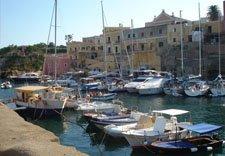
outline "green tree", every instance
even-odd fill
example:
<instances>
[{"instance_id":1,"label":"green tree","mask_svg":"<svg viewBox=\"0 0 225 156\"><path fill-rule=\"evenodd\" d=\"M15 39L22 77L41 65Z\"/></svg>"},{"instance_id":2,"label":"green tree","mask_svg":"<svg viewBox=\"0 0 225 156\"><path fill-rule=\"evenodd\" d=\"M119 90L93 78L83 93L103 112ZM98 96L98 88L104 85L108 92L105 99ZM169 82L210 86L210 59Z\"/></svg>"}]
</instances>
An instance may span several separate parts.
<instances>
[{"instance_id":1,"label":"green tree","mask_svg":"<svg viewBox=\"0 0 225 156\"><path fill-rule=\"evenodd\" d=\"M210 6L209 6L207 15L210 21L214 21L218 20L220 15L220 11L217 5L212 5Z\"/></svg>"}]
</instances>

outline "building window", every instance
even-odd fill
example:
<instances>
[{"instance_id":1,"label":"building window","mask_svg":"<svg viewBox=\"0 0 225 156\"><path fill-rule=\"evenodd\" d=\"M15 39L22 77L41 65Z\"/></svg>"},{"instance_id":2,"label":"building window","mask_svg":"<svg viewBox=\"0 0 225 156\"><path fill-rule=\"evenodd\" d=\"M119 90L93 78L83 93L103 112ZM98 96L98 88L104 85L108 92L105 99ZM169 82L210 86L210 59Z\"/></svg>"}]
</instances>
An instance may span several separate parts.
<instances>
[{"instance_id":1,"label":"building window","mask_svg":"<svg viewBox=\"0 0 225 156\"><path fill-rule=\"evenodd\" d=\"M212 26L208 26L208 33L212 33Z\"/></svg>"},{"instance_id":2,"label":"building window","mask_svg":"<svg viewBox=\"0 0 225 156\"><path fill-rule=\"evenodd\" d=\"M65 64L65 68L67 65L68 64Z\"/></svg>"},{"instance_id":3,"label":"building window","mask_svg":"<svg viewBox=\"0 0 225 156\"><path fill-rule=\"evenodd\" d=\"M159 29L159 34L162 34L162 29Z\"/></svg>"},{"instance_id":4,"label":"building window","mask_svg":"<svg viewBox=\"0 0 225 156\"><path fill-rule=\"evenodd\" d=\"M192 35L188 35L188 42L192 42Z\"/></svg>"},{"instance_id":5,"label":"building window","mask_svg":"<svg viewBox=\"0 0 225 156\"><path fill-rule=\"evenodd\" d=\"M136 34L133 34L133 38L137 37L136 36Z\"/></svg>"},{"instance_id":6,"label":"building window","mask_svg":"<svg viewBox=\"0 0 225 156\"><path fill-rule=\"evenodd\" d=\"M176 42L176 38L173 38L173 42Z\"/></svg>"},{"instance_id":7,"label":"building window","mask_svg":"<svg viewBox=\"0 0 225 156\"><path fill-rule=\"evenodd\" d=\"M128 36L129 39L131 37L129 33Z\"/></svg>"},{"instance_id":8,"label":"building window","mask_svg":"<svg viewBox=\"0 0 225 156\"><path fill-rule=\"evenodd\" d=\"M98 43L100 43L100 40L98 40Z\"/></svg>"},{"instance_id":9,"label":"building window","mask_svg":"<svg viewBox=\"0 0 225 156\"><path fill-rule=\"evenodd\" d=\"M112 52L111 51L111 47L108 47L108 53Z\"/></svg>"},{"instance_id":10,"label":"building window","mask_svg":"<svg viewBox=\"0 0 225 156\"><path fill-rule=\"evenodd\" d=\"M150 50L154 49L153 48L153 43L150 43Z\"/></svg>"},{"instance_id":11,"label":"building window","mask_svg":"<svg viewBox=\"0 0 225 156\"><path fill-rule=\"evenodd\" d=\"M120 42L120 36L117 36L117 41Z\"/></svg>"},{"instance_id":12,"label":"building window","mask_svg":"<svg viewBox=\"0 0 225 156\"><path fill-rule=\"evenodd\" d=\"M118 47L116 45L115 50L115 52L118 52Z\"/></svg>"},{"instance_id":13,"label":"building window","mask_svg":"<svg viewBox=\"0 0 225 156\"><path fill-rule=\"evenodd\" d=\"M141 37L144 37L144 32L142 32L141 35Z\"/></svg>"},{"instance_id":14,"label":"building window","mask_svg":"<svg viewBox=\"0 0 225 156\"><path fill-rule=\"evenodd\" d=\"M153 36L153 32L150 32L150 36Z\"/></svg>"},{"instance_id":15,"label":"building window","mask_svg":"<svg viewBox=\"0 0 225 156\"><path fill-rule=\"evenodd\" d=\"M127 51L130 51L131 49L129 44L127 47Z\"/></svg>"},{"instance_id":16,"label":"building window","mask_svg":"<svg viewBox=\"0 0 225 156\"><path fill-rule=\"evenodd\" d=\"M176 28L175 29L174 27L173 32L176 32Z\"/></svg>"},{"instance_id":17,"label":"building window","mask_svg":"<svg viewBox=\"0 0 225 156\"><path fill-rule=\"evenodd\" d=\"M159 42L159 47L163 47L163 42Z\"/></svg>"},{"instance_id":18,"label":"building window","mask_svg":"<svg viewBox=\"0 0 225 156\"><path fill-rule=\"evenodd\" d=\"M141 50L144 51L144 44L141 44Z\"/></svg>"},{"instance_id":19,"label":"building window","mask_svg":"<svg viewBox=\"0 0 225 156\"><path fill-rule=\"evenodd\" d=\"M108 37L107 42L110 43L111 42L110 37Z\"/></svg>"}]
</instances>

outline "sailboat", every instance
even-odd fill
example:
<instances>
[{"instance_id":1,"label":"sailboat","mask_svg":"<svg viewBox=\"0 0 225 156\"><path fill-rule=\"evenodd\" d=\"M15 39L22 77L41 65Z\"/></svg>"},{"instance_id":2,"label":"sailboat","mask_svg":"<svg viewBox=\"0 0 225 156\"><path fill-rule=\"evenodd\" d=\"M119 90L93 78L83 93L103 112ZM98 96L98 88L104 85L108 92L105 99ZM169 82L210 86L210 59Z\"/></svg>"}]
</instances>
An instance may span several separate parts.
<instances>
[{"instance_id":1,"label":"sailboat","mask_svg":"<svg viewBox=\"0 0 225 156\"><path fill-rule=\"evenodd\" d=\"M193 97L203 96L204 95L208 92L209 88L209 87L206 81L201 80L201 40L202 32L201 34L201 29L200 25L201 27L200 21L201 23L200 12L200 2L198 7L199 9L199 35L198 33L199 37L199 77L196 79L192 79L185 83L185 88L184 90L186 95Z\"/></svg>"},{"instance_id":2,"label":"sailboat","mask_svg":"<svg viewBox=\"0 0 225 156\"><path fill-rule=\"evenodd\" d=\"M225 82L222 78L221 71L221 58L220 53L221 55L220 42L220 32L218 32L218 44L219 60L219 73L216 79L214 80L213 81L210 87L210 91L211 91L213 97L225 96ZM221 23L219 18L218 31L220 31L220 25Z\"/></svg>"},{"instance_id":3,"label":"sailboat","mask_svg":"<svg viewBox=\"0 0 225 156\"><path fill-rule=\"evenodd\" d=\"M24 86L16 88L15 89L16 93L16 97L13 100L18 107L26 107L25 111L22 113L25 115L30 116L34 118L43 118L49 116L55 115L59 115L62 113L63 109L67 107L69 108L74 107L77 105L76 100L77 102L76 97L72 95L70 91L65 88L56 85L54 86L49 87L43 86ZM55 16L55 55L57 51L56 47L57 27L57 0L55 0L54 8ZM55 80L56 78L56 63L55 65Z\"/></svg>"}]
</instances>

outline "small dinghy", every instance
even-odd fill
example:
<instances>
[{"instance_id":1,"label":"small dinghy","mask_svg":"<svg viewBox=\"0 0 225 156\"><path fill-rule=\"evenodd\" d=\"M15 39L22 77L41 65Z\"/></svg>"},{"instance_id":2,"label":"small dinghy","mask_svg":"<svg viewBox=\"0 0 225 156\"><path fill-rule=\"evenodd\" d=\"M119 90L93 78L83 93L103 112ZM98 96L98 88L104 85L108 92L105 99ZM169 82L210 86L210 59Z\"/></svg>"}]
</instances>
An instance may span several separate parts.
<instances>
[{"instance_id":1,"label":"small dinghy","mask_svg":"<svg viewBox=\"0 0 225 156\"><path fill-rule=\"evenodd\" d=\"M223 127L221 126L214 125L203 123L200 124L187 126L184 126L184 128L189 129L187 130L195 132L199 134L200 134L200 136L192 137L185 139L176 140L170 141L158 141L154 142L149 145L147 145L150 149L152 151L156 153L159 153L164 154L162 153L169 154L181 154L181 153L185 154L189 153L206 152L210 152L221 147L222 147L223 141L217 138L207 135L208 134L212 134L212 132L219 130Z\"/></svg>"}]
</instances>

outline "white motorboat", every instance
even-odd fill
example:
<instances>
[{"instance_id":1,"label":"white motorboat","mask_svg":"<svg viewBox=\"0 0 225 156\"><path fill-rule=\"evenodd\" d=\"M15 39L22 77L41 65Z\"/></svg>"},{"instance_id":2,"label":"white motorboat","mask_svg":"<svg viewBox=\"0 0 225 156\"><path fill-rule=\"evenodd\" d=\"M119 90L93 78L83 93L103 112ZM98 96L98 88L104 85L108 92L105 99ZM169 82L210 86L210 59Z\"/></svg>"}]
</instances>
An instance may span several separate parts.
<instances>
[{"instance_id":1,"label":"white motorboat","mask_svg":"<svg viewBox=\"0 0 225 156\"><path fill-rule=\"evenodd\" d=\"M145 142L150 143L157 140L172 140L176 138L185 138L189 132L185 129L181 128L182 126L192 124L189 122L178 122L176 116L186 114L188 113L188 111L173 109L169 109L167 110L153 111L154 113L161 114L156 116L156 118L155 122L152 127L150 127L142 129L138 129L136 130L134 129L130 130L121 132L132 147L133 148L142 148L147 143ZM168 119L167 119L162 115L167 115L172 116Z\"/></svg>"},{"instance_id":2,"label":"white motorboat","mask_svg":"<svg viewBox=\"0 0 225 156\"><path fill-rule=\"evenodd\" d=\"M1 84L1 89L7 89L12 88L12 83L11 85L10 81L6 81Z\"/></svg>"},{"instance_id":3,"label":"white motorboat","mask_svg":"<svg viewBox=\"0 0 225 156\"><path fill-rule=\"evenodd\" d=\"M191 97L196 97L206 95L207 91L209 90L209 86L206 82L206 81L201 80L197 79L193 79L191 80L187 82L186 81L184 92L185 90L185 94Z\"/></svg>"},{"instance_id":4,"label":"white motorboat","mask_svg":"<svg viewBox=\"0 0 225 156\"><path fill-rule=\"evenodd\" d=\"M130 93L136 93L139 91L135 88L140 85L145 81L148 79L152 79L154 77L139 77L135 79L131 82L125 85L124 88Z\"/></svg>"},{"instance_id":5,"label":"white motorboat","mask_svg":"<svg viewBox=\"0 0 225 156\"><path fill-rule=\"evenodd\" d=\"M137 88L139 94L144 95L148 95L159 94L163 93L163 85L167 79L166 79L162 77L157 77L155 78L147 79L146 81L136 87L136 90Z\"/></svg>"},{"instance_id":6,"label":"white motorboat","mask_svg":"<svg viewBox=\"0 0 225 156\"><path fill-rule=\"evenodd\" d=\"M111 136L115 138L122 138L124 137L122 133L123 131L127 131L133 129L142 129L152 127L155 121L154 122L155 118L153 116L143 115L142 115L138 121L137 123L126 124L117 126L117 125L112 124L104 127L104 129L105 133L106 133Z\"/></svg>"},{"instance_id":7,"label":"white motorboat","mask_svg":"<svg viewBox=\"0 0 225 156\"><path fill-rule=\"evenodd\" d=\"M225 80L223 80L221 75L217 75L219 76L214 80L210 86L210 90L212 94L213 97L225 96Z\"/></svg>"}]
</instances>

